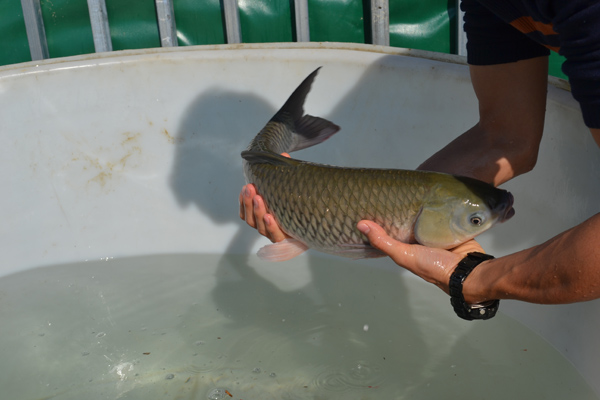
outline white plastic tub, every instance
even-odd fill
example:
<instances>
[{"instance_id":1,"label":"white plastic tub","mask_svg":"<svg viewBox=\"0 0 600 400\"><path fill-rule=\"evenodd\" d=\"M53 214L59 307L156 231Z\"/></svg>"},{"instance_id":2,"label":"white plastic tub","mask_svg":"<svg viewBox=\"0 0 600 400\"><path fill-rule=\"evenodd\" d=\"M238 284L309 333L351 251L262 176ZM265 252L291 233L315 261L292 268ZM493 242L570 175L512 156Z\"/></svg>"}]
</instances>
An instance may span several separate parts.
<instances>
[{"instance_id":1,"label":"white plastic tub","mask_svg":"<svg viewBox=\"0 0 600 400\"><path fill-rule=\"evenodd\" d=\"M306 76L318 66L323 66L307 99L306 111L338 123L343 129L327 143L296 154L298 158L338 165L402 168L411 169L477 121L477 103L469 81L468 69L458 57L366 45L306 44L219 46L119 52L10 66L0 69L0 182L0 244L2 251L0 270L0 309L14 306L1 282L24 273L44 273L45 267L82 261L115 260L130 256L189 253L252 254L266 242L238 219L236 198L243 183L240 152ZM600 202L600 154L581 119L578 106L567 91L550 86L545 133L536 170L503 186L515 195L516 217L480 237L485 249L497 257L541 242L597 213ZM596 393L600 394L600 303L596 301L564 306L544 306L502 301L501 311L543 337L571 362ZM461 325L457 334L469 341L486 322L456 322L446 296L398 270L388 259L364 263L364 268L384 269L404 280L407 289L426 291L445 320ZM254 264L265 281L300 287L318 283L309 265L315 254L302 255L303 268L279 270ZM15 336L8 341L27 354L34 345L24 339L32 330L23 331L23 343L8 320L2 320L1 333ZM135 364L118 363L106 354L105 374L111 372L119 383ZM58 356L45 370L68 368ZM502 338L474 336L492 347ZM38 326L53 324L40 312ZM35 309L36 292L27 295ZM39 309L53 309L46 299ZM531 385L545 385L539 375ZM25 364L14 366L17 377ZM95 293L104 300L101 284Z\"/></svg>"}]
</instances>

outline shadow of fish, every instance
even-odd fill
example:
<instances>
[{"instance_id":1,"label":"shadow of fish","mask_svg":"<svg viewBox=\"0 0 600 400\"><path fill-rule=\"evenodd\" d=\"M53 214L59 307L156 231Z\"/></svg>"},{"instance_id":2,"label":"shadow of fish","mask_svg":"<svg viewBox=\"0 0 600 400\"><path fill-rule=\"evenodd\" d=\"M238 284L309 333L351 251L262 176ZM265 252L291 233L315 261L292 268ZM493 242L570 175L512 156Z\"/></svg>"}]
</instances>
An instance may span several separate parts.
<instances>
[{"instance_id":1,"label":"shadow of fish","mask_svg":"<svg viewBox=\"0 0 600 400\"><path fill-rule=\"evenodd\" d=\"M257 191L264 199L268 212L272 214L281 228L291 239L265 246L258 253L261 258L272 261L282 261L295 257L309 248L350 258L367 258L383 256L382 252L372 247L356 226L361 219L371 220L382 226L391 237L407 243L419 243L430 247L453 248L514 215L513 198L510 193L474 179L434 172L392 169L346 168L308 162L282 156L282 152L291 152L309 147L326 140L339 130L338 126L324 119L304 114L303 105L319 67L305 79L276 114L251 142L242 155L246 181L255 185Z\"/></svg>"}]
</instances>

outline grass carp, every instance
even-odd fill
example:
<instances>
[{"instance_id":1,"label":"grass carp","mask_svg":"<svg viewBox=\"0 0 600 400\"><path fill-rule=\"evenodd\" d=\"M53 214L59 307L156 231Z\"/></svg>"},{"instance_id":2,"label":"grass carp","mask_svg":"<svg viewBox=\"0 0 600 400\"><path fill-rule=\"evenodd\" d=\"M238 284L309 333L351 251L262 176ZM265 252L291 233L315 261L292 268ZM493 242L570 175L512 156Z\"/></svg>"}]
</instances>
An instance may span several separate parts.
<instances>
[{"instance_id":1,"label":"grass carp","mask_svg":"<svg viewBox=\"0 0 600 400\"><path fill-rule=\"evenodd\" d=\"M391 237L407 243L419 243L430 247L453 248L492 227L495 223L507 220L514 214L512 194L475 179L434 172L392 169L346 168L308 162L282 156L282 152L291 152L312 146L329 138L341 128L325 119L304 114L304 102L319 68L304 80L281 108L251 142L247 149L241 153L246 181L255 185L257 191L264 199L268 212L272 214L282 230L292 238L263 247L258 253L261 258L273 261L283 261L294 257L309 248L351 258L366 258L384 256L382 252L372 247L355 226L361 219L371 220L382 226Z\"/></svg>"}]
</instances>

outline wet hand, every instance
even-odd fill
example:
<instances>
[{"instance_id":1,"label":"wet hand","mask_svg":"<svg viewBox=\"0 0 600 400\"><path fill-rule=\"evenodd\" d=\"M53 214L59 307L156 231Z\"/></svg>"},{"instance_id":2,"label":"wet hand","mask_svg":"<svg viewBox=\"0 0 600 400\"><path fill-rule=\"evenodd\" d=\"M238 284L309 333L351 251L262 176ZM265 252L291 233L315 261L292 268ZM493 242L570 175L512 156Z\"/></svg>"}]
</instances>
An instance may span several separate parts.
<instances>
[{"instance_id":1,"label":"wet hand","mask_svg":"<svg viewBox=\"0 0 600 400\"><path fill-rule=\"evenodd\" d=\"M251 183L243 187L239 197L239 214L241 219L246 221L248 225L258 230L260 234L268 238L273 242L278 242L290 237L280 229L272 215L268 214L263 198L256 193L256 188Z\"/></svg>"},{"instance_id":2,"label":"wet hand","mask_svg":"<svg viewBox=\"0 0 600 400\"><path fill-rule=\"evenodd\" d=\"M272 215L268 214L264 201L261 196L257 194L256 189L253 184L248 184L243 187L239 197L239 215L241 219L246 221L247 224L253 228L257 229L260 234L268 238L273 242L278 242L290 237L280 229ZM283 153L282 156L290 157L288 153Z\"/></svg>"},{"instance_id":3,"label":"wet hand","mask_svg":"<svg viewBox=\"0 0 600 400\"><path fill-rule=\"evenodd\" d=\"M397 264L429 282L434 284L447 293L450 276L460 261L470 252L484 252L481 246L474 240L470 240L451 250L432 248L417 244L407 244L392 239L381 226L371 221L362 220L358 223L357 228L367 236L371 245L385 253Z\"/></svg>"}]
</instances>

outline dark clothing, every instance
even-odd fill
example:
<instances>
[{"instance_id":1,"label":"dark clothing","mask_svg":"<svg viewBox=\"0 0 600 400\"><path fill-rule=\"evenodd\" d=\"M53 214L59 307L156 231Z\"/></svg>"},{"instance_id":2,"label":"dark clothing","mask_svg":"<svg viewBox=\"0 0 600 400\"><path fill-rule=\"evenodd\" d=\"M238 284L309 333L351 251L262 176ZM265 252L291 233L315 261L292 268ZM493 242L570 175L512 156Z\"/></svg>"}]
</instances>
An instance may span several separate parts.
<instances>
[{"instance_id":1,"label":"dark clothing","mask_svg":"<svg viewBox=\"0 0 600 400\"><path fill-rule=\"evenodd\" d=\"M580 103L585 123L589 128L600 128L600 2L592 0L462 0L461 8L465 13L464 26L468 39L467 48L469 65L489 65L512 62L547 55L550 49L556 51L566 58L562 68L569 79L574 97Z\"/></svg>"}]
</instances>

